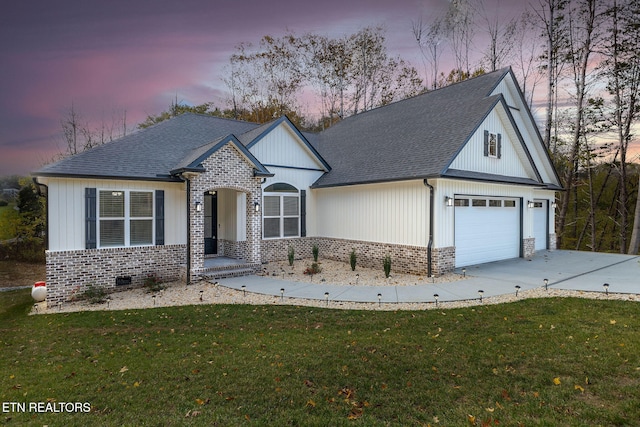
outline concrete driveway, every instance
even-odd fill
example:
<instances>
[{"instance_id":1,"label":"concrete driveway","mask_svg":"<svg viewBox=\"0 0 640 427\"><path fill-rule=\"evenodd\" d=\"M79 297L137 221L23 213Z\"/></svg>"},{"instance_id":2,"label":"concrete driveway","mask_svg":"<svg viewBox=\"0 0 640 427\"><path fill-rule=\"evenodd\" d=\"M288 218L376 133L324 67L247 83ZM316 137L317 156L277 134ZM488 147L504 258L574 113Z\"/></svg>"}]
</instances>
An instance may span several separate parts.
<instances>
[{"instance_id":1,"label":"concrete driveway","mask_svg":"<svg viewBox=\"0 0 640 427\"><path fill-rule=\"evenodd\" d=\"M591 291L600 292L604 291L603 284L609 283L609 292L640 294L640 257L629 255L561 250L553 251L540 251L531 259L520 258L466 267L466 274L472 277L473 282L493 287L507 286L510 292L516 284L524 288L539 287L544 285L544 278L548 279L548 286L557 289Z\"/></svg>"},{"instance_id":2,"label":"concrete driveway","mask_svg":"<svg viewBox=\"0 0 640 427\"><path fill-rule=\"evenodd\" d=\"M609 283L609 292L640 294L640 256L560 250L554 251L540 251L531 259L520 258L465 267L466 279L452 282L411 286L349 286L326 283L300 283L256 276L247 276L220 280L220 285L235 289L269 295L280 296L283 288L285 297L322 300L328 297L329 301L378 302L378 294L381 294L381 303L414 303L434 301L434 294L438 294L440 302L478 299L478 290L483 290L483 297L497 296L513 293L517 284L523 291L544 286L544 278L548 279L548 287L556 289L604 292L603 283ZM462 269L456 269L456 273L462 274Z\"/></svg>"}]
</instances>

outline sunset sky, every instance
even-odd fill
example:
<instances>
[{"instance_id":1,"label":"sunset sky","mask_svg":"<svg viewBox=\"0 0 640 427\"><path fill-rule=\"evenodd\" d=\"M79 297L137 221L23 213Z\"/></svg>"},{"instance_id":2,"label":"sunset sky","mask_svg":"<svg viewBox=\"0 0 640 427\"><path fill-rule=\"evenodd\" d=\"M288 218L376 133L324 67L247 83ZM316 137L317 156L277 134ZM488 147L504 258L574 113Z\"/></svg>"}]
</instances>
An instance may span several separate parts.
<instances>
[{"instance_id":1,"label":"sunset sky","mask_svg":"<svg viewBox=\"0 0 640 427\"><path fill-rule=\"evenodd\" d=\"M0 16L0 175L28 174L65 149L59 122L71 105L94 125L104 121L110 124L113 115L126 110L128 129L132 129L148 115L166 110L174 98L192 105L212 101L223 108L225 88L221 80L223 68L238 42L256 42L265 34L280 36L288 29L300 34L311 32L333 36L353 33L368 25L385 25L389 53L400 56L422 71L419 52L411 32L412 21L423 17L426 21L447 9L448 0L288 0L270 1L184 0L158 1L120 0L100 1L78 0L31 0L4 3ZM525 0L501 1L510 7L500 6L501 13L515 14L524 7Z\"/></svg>"}]
</instances>

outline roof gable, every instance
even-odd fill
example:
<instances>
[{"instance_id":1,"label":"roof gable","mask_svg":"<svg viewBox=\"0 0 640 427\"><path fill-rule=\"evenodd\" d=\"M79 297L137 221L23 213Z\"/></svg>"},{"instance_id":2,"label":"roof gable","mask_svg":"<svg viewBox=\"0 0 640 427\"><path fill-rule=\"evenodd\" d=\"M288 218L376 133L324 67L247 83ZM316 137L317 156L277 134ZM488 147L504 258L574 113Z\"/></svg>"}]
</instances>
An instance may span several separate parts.
<instances>
[{"instance_id":1,"label":"roof gable","mask_svg":"<svg viewBox=\"0 0 640 427\"><path fill-rule=\"evenodd\" d=\"M509 114L508 108L502 97L469 139L442 173L446 176L449 169L461 170L508 177L527 178L537 182L541 182L537 169L532 161L522 137ZM492 157L484 154L485 133L495 135L499 138L500 150L500 157Z\"/></svg>"},{"instance_id":2,"label":"roof gable","mask_svg":"<svg viewBox=\"0 0 640 427\"><path fill-rule=\"evenodd\" d=\"M285 115L281 118L251 131L240 137L250 151L265 164L273 166L278 166L329 171L331 167L311 144L307 139Z\"/></svg>"},{"instance_id":3,"label":"roof gable","mask_svg":"<svg viewBox=\"0 0 640 427\"><path fill-rule=\"evenodd\" d=\"M170 171L171 175L177 175L186 172L204 172L205 170L202 164L206 159L212 156L224 146L229 145L235 148L239 153L254 169L254 176L273 176L253 155L234 135L229 135L224 137L196 149L191 153L174 169Z\"/></svg>"}]
</instances>

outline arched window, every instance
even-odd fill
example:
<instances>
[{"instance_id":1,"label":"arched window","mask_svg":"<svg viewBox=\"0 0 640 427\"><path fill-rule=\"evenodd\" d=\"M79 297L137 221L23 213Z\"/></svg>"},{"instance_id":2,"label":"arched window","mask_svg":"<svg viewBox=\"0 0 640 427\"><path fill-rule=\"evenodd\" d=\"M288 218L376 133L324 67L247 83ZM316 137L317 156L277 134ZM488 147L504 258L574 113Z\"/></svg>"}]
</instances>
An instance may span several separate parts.
<instances>
[{"instance_id":1,"label":"arched window","mask_svg":"<svg viewBox=\"0 0 640 427\"><path fill-rule=\"evenodd\" d=\"M300 237L300 193L294 186L284 183L276 183L266 187L263 191L263 237L266 239L271 238Z\"/></svg>"}]
</instances>

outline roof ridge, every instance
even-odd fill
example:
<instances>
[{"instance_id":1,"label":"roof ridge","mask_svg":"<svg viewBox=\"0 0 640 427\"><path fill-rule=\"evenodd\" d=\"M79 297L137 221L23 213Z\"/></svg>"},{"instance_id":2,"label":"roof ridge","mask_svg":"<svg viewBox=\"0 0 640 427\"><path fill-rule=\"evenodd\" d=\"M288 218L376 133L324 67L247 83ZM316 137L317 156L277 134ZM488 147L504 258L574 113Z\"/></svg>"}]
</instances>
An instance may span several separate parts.
<instances>
[{"instance_id":1,"label":"roof ridge","mask_svg":"<svg viewBox=\"0 0 640 427\"><path fill-rule=\"evenodd\" d=\"M461 81L455 82L445 86L423 92L414 96L397 100L384 105L381 105L349 116L334 124L334 126L338 125L353 118L358 117L377 110L404 102L413 100L437 93L441 93L442 91L456 87L462 84L467 84L472 81L482 78L488 77L489 75L500 74L501 76L500 81L511 69L511 67L504 67L500 69L486 73L481 74ZM490 97L493 87L490 91L483 96L485 97ZM322 131L318 132L320 134L332 128L333 126L330 127Z\"/></svg>"}]
</instances>

